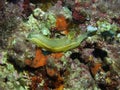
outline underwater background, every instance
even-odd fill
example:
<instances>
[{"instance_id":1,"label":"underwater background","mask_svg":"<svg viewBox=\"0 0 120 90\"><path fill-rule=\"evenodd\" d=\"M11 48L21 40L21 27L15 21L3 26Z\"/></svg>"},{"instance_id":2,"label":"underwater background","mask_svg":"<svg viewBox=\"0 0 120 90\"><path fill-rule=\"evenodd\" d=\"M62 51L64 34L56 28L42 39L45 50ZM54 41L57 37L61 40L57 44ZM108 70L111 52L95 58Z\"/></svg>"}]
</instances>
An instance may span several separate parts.
<instances>
[{"instance_id":1,"label":"underwater background","mask_svg":"<svg viewBox=\"0 0 120 90\"><path fill-rule=\"evenodd\" d=\"M120 90L120 9L120 0L0 0L0 90Z\"/></svg>"}]
</instances>

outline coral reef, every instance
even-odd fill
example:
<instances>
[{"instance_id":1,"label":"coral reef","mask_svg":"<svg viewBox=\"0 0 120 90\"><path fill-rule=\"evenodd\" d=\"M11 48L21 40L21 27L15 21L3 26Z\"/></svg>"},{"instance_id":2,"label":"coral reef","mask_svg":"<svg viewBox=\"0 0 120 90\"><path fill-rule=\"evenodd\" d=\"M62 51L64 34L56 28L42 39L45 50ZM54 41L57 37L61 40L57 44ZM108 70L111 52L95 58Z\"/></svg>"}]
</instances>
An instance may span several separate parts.
<instances>
[{"instance_id":1,"label":"coral reef","mask_svg":"<svg viewBox=\"0 0 120 90\"><path fill-rule=\"evenodd\" d=\"M31 80L27 79L30 77L28 75L27 77L25 73L27 72L21 72L17 71L13 65L8 61L7 52L5 51L1 51L0 56L0 72L1 70L0 74L0 78L1 76L0 81L0 89L3 90L7 90L11 89L16 90L17 89L22 90L20 89L24 90L28 90L29 89L28 85L30 84L29 81Z\"/></svg>"},{"instance_id":2,"label":"coral reef","mask_svg":"<svg viewBox=\"0 0 120 90\"><path fill-rule=\"evenodd\" d=\"M10 3L5 4L1 2L2 6L3 5L1 10L0 8L0 43L1 41L0 46L1 48L5 48L7 45L9 35L10 37L11 35L14 31L15 31L21 20L20 16L21 14L21 12L18 6L16 5L11 4L13 3L8 4ZM4 3L4 0L3 1Z\"/></svg>"},{"instance_id":3,"label":"coral reef","mask_svg":"<svg viewBox=\"0 0 120 90\"><path fill-rule=\"evenodd\" d=\"M46 0L1 0L0 3L0 90L119 90L120 88L120 26L120 12L118 8L120 8L120 0Z\"/></svg>"}]
</instances>

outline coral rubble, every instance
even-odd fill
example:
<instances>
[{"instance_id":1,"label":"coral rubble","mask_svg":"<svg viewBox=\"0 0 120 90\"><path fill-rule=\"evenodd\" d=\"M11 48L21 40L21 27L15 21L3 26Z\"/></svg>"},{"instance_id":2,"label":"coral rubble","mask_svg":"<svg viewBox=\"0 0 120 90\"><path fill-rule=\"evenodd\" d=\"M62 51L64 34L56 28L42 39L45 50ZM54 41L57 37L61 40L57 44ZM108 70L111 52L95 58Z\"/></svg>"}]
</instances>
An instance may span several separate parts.
<instances>
[{"instance_id":1,"label":"coral rubble","mask_svg":"<svg viewBox=\"0 0 120 90\"><path fill-rule=\"evenodd\" d=\"M120 88L120 27L120 12L118 8L120 8L120 0L1 0L0 3L0 90L119 90Z\"/></svg>"}]
</instances>

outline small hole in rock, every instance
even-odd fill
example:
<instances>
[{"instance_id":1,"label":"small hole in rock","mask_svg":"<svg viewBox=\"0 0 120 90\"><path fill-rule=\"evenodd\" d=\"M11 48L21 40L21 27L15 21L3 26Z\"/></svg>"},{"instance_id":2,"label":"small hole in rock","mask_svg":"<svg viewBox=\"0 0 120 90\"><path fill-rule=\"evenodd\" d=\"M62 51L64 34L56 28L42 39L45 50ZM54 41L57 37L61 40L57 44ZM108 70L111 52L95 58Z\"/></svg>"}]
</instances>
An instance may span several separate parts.
<instances>
[{"instance_id":1,"label":"small hole in rock","mask_svg":"<svg viewBox=\"0 0 120 90\"><path fill-rule=\"evenodd\" d=\"M104 65L106 66L102 66L102 69L106 72L110 70L110 69L109 65Z\"/></svg>"},{"instance_id":2,"label":"small hole in rock","mask_svg":"<svg viewBox=\"0 0 120 90\"><path fill-rule=\"evenodd\" d=\"M72 60L77 59L82 63L86 64L85 60L82 58L80 53L75 52L71 54L70 57Z\"/></svg>"},{"instance_id":3,"label":"small hole in rock","mask_svg":"<svg viewBox=\"0 0 120 90\"><path fill-rule=\"evenodd\" d=\"M99 57L103 60L106 56L107 58L107 52L101 49L97 48L93 51L93 55L97 58Z\"/></svg>"}]
</instances>

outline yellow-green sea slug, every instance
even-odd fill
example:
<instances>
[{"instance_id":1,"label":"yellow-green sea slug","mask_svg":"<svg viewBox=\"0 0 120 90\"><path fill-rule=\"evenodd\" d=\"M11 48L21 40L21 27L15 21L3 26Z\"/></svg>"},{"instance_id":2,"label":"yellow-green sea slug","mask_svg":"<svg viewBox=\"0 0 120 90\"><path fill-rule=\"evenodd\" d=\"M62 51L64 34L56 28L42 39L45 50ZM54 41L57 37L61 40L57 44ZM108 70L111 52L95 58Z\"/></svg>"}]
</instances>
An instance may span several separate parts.
<instances>
[{"instance_id":1,"label":"yellow-green sea slug","mask_svg":"<svg viewBox=\"0 0 120 90\"><path fill-rule=\"evenodd\" d=\"M35 44L39 47L43 48L49 51L56 52L64 52L74 48L78 47L83 40L84 40L89 36L90 32L86 32L86 33L81 34L76 37L72 38L69 37L69 35L65 37L61 38L49 38L41 34L35 34L33 33L29 34L27 40L28 40Z\"/></svg>"}]
</instances>

